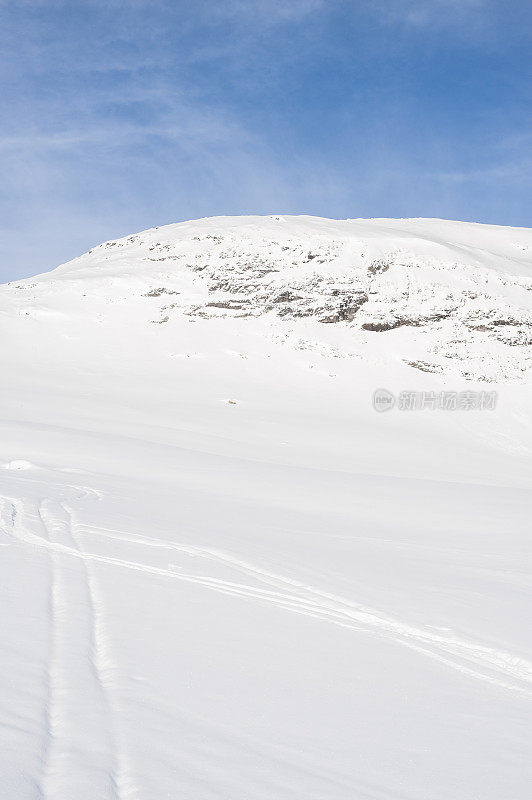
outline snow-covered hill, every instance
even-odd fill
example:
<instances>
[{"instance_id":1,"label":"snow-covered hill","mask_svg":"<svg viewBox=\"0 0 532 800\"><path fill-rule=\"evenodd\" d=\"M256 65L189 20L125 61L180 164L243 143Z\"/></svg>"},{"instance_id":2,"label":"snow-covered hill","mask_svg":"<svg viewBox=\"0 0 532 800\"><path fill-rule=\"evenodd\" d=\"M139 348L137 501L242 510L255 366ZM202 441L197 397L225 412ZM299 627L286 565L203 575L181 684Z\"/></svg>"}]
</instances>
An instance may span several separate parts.
<instances>
[{"instance_id":1,"label":"snow-covered hill","mask_svg":"<svg viewBox=\"0 0 532 800\"><path fill-rule=\"evenodd\" d=\"M209 219L161 227L105 244L45 275L0 287L0 675L0 794L13 800L157 800L168 797L189 800L399 800L525 800L531 779L529 736L532 669L530 606L532 231L435 220L333 220L276 216ZM371 400L376 389L391 391L398 403L386 413L375 412ZM402 411L401 396L423 400Z\"/></svg>"},{"instance_id":2,"label":"snow-covered hill","mask_svg":"<svg viewBox=\"0 0 532 800\"><path fill-rule=\"evenodd\" d=\"M218 218L166 226L98 246L82 257L33 282L25 281L13 287L13 292L24 291L23 313L32 316L49 315L51 306L64 314L79 300L78 313L112 324L113 308L102 310L100 304L127 305L137 322L174 325L186 318L262 318L274 337L302 339L309 348L328 348L344 356L370 357L383 353L424 371L463 376L479 380L520 379L531 366L532 324L531 231L433 220L379 220L335 222L312 217ZM322 330L314 322L339 325L340 330Z\"/></svg>"}]
</instances>

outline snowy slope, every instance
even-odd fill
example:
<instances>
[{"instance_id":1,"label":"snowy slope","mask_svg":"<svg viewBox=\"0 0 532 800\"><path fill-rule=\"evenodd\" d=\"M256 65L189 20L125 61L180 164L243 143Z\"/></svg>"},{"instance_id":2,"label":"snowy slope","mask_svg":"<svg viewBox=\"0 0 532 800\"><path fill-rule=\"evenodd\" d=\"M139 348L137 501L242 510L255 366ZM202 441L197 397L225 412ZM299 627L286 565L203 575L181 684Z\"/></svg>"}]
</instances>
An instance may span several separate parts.
<instances>
[{"instance_id":1,"label":"snowy slope","mask_svg":"<svg viewBox=\"0 0 532 800\"><path fill-rule=\"evenodd\" d=\"M47 274L0 288L0 596L0 795L11 800L179 799L278 800L466 800L528 797L531 775L532 638L530 634L532 231L436 220L333 220L276 216L209 219L161 227L103 245ZM373 411L372 394L379 387L395 393L497 393L496 408Z\"/></svg>"}]
</instances>

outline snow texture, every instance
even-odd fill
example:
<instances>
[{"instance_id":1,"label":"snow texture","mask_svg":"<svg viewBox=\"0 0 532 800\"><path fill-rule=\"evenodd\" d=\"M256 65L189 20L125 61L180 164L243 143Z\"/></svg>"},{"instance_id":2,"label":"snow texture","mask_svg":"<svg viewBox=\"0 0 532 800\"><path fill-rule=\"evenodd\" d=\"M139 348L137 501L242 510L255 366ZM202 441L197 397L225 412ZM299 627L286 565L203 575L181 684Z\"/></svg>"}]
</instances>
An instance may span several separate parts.
<instances>
[{"instance_id":1,"label":"snow texture","mask_svg":"<svg viewBox=\"0 0 532 800\"><path fill-rule=\"evenodd\" d=\"M307 217L272 216L208 219L161 227L105 244L45 275L0 287L0 650L0 796L14 800L492 800L528 798L532 779L530 740L532 677L530 534L531 495L532 231L436 220L330 220ZM497 392L494 410L373 410L371 397L376 388L399 392Z\"/></svg>"}]
</instances>

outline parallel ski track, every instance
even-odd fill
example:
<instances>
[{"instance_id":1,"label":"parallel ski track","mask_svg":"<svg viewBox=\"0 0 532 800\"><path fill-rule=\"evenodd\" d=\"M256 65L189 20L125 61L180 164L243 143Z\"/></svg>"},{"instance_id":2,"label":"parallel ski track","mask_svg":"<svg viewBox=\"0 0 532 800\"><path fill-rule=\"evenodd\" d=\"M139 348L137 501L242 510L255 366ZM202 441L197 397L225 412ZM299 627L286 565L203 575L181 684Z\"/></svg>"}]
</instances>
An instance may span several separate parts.
<instances>
[{"instance_id":1,"label":"parallel ski track","mask_svg":"<svg viewBox=\"0 0 532 800\"><path fill-rule=\"evenodd\" d=\"M44 729L40 791L43 800L71 800L90 790L91 800L128 800L138 795L118 730L118 713L114 693L114 665L108 646L102 605L93 571L91 557L85 558L74 533L69 510L57 500L45 499L38 503L1 497L3 510L0 522L3 531L19 540L47 549L50 556L50 646L46 671L46 696L44 712ZM91 698L89 714L82 712L78 698ZM73 570L63 559L75 557L80 569ZM33 533L32 528L42 531L42 536Z\"/></svg>"},{"instance_id":2,"label":"parallel ski track","mask_svg":"<svg viewBox=\"0 0 532 800\"><path fill-rule=\"evenodd\" d=\"M86 565L100 563L198 585L226 595L273 605L279 608L392 641L437 661L465 675L514 692L532 696L532 663L517 655L452 635L422 629L392 618L381 612L299 581L274 573L218 550L168 541L80 523L73 516L70 523L76 536L86 534L177 552L228 568L251 579L263 586L220 579L206 574L192 574L181 569L176 565L165 568L85 551L81 553L80 548L45 539L32 533L24 519L24 504L19 500L13 500L17 513L11 534L21 541L59 553L84 560Z\"/></svg>"}]
</instances>

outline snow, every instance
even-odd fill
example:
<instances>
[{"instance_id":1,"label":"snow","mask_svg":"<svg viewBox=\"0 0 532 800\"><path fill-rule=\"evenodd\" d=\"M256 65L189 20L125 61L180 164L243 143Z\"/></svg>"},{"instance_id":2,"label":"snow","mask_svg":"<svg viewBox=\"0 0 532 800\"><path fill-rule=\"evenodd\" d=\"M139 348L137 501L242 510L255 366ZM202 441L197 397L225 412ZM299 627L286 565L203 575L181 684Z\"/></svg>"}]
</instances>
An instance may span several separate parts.
<instances>
[{"instance_id":1,"label":"snow","mask_svg":"<svg viewBox=\"0 0 532 800\"><path fill-rule=\"evenodd\" d=\"M165 797L189 800L400 800L524 800L529 795L532 670L530 543L531 451L532 231L436 220L327 220L308 217L273 216L208 219L162 227L102 245L52 272L0 288L0 587L0 786L9 800L158 800ZM426 410L375 412L371 400L377 387L394 392L498 392L495 410Z\"/></svg>"}]
</instances>

